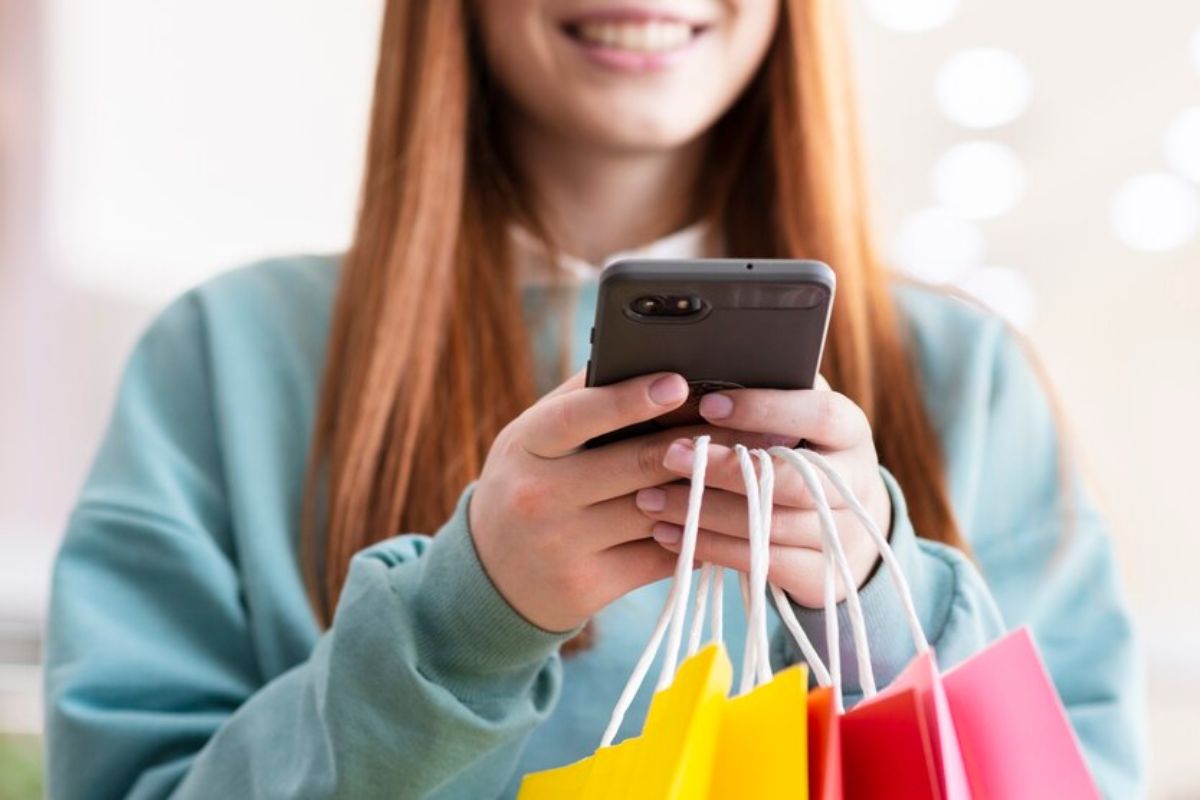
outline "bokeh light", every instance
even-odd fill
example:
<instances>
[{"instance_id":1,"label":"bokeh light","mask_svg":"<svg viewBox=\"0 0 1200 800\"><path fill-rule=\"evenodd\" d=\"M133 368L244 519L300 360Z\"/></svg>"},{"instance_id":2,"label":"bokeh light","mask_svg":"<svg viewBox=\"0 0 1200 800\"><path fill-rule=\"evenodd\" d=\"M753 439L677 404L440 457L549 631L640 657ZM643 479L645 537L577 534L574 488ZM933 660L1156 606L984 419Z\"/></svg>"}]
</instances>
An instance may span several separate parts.
<instances>
[{"instance_id":1,"label":"bokeh light","mask_svg":"<svg viewBox=\"0 0 1200 800\"><path fill-rule=\"evenodd\" d=\"M1033 320L1036 304L1033 290L1024 274L1013 269L992 267L969 270L955 283L960 289L975 298L1005 319L1014 327L1023 331L1028 329Z\"/></svg>"},{"instance_id":2,"label":"bokeh light","mask_svg":"<svg viewBox=\"0 0 1200 800\"><path fill-rule=\"evenodd\" d=\"M1200 183L1200 105L1186 110L1176 117L1168 127L1165 139L1165 154L1167 162L1172 169L1182 175Z\"/></svg>"},{"instance_id":3,"label":"bokeh light","mask_svg":"<svg viewBox=\"0 0 1200 800\"><path fill-rule=\"evenodd\" d=\"M893 258L897 267L913 277L932 283L949 283L957 279L969 270L982 264L984 253L984 236L975 223L945 209L931 208L916 212L903 223L894 242Z\"/></svg>"},{"instance_id":4,"label":"bokeh light","mask_svg":"<svg viewBox=\"0 0 1200 800\"><path fill-rule=\"evenodd\" d=\"M864 0L864 6L868 15L881 25L894 30L906 32L917 32L930 30L945 24L953 17L960 4L960 0Z\"/></svg>"},{"instance_id":5,"label":"bokeh light","mask_svg":"<svg viewBox=\"0 0 1200 800\"><path fill-rule=\"evenodd\" d=\"M1114 196L1111 206L1111 222L1117 238L1134 249L1152 252L1168 251L1186 244L1200 232L1200 189L1184 179L1172 174L1157 173L1138 176L1126 182Z\"/></svg>"},{"instance_id":6,"label":"bokeh light","mask_svg":"<svg viewBox=\"0 0 1200 800\"><path fill-rule=\"evenodd\" d=\"M935 98L938 106L951 121L969 128L980 129L999 127L1015 120L1027 111L1032 95L1032 80L1028 70L1019 58L1011 52L996 48L978 48L963 51L949 58L939 69L935 79Z\"/></svg>"},{"instance_id":7,"label":"bokeh light","mask_svg":"<svg viewBox=\"0 0 1200 800\"><path fill-rule=\"evenodd\" d=\"M986 141L973 141L959 144L949 149L935 164L932 174L933 193L940 205L962 216L974 219L993 218L1009 212L1020 202L1025 190L1025 170L1017 154L1007 145Z\"/></svg>"}]
</instances>

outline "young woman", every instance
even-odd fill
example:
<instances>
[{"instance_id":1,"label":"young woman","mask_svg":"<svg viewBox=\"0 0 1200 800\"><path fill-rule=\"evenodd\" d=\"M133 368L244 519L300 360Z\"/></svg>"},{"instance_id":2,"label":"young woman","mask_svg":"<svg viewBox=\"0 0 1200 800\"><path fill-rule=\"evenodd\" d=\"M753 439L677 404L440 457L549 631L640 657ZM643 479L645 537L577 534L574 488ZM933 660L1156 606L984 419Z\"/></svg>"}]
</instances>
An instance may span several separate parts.
<instances>
[{"instance_id":1,"label":"young woman","mask_svg":"<svg viewBox=\"0 0 1200 800\"><path fill-rule=\"evenodd\" d=\"M944 666L970 655L1012 625L1032 625L1099 784L1110 797L1134 797L1141 789L1140 693L1129 624L1106 535L1063 450L1047 396L1020 344L995 317L935 292L892 282L872 247L840 3L821 0L388 0L358 227L345 256L281 259L230 273L188 293L162 313L134 350L109 429L57 560L47 656L48 768L51 797L511 797L523 773L565 763L590 753L662 603L683 517L692 434L715 436L698 557L734 567L747 565L745 510L730 443L809 442L831 456L885 529L914 587L919 614ZM577 371L585 358L599 263L626 251L665 256L817 257L835 267L840 287L823 371L829 385L814 391L736 390L704 399L707 424L583 451L585 439L681 405L687 389L680 375L654 374L606 388L585 388ZM815 642L823 642L815 513L797 482L780 478L771 578L787 590ZM913 650L878 558L853 519L839 512L884 679L908 662ZM779 664L798 659L782 630L773 641ZM742 635L735 597L726 616L735 649ZM647 698L643 692L625 730L637 730ZM849 695L857 692L853 657L845 654Z\"/></svg>"}]
</instances>

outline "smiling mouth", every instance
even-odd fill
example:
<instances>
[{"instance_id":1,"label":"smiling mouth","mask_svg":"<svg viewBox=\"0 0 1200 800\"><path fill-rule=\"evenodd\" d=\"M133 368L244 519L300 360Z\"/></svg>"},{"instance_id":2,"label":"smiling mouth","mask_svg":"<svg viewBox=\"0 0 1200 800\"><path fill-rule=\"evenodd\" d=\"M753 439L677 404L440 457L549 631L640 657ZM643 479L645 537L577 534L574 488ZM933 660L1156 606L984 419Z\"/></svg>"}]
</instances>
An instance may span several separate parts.
<instances>
[{"instance_id":1,"label":"smiling mouth","mask_svg":"<svg viewBox=\"0 0 1200 800\"><path fill-rule=\"evenodd\" d=\"M609 15L568 22L562 26L563 31L576 42L586 47L611 51L650 55L668 53L686 48L707 30L707 26L669 17L646 17Z\"/></svg>"}]
</instances>

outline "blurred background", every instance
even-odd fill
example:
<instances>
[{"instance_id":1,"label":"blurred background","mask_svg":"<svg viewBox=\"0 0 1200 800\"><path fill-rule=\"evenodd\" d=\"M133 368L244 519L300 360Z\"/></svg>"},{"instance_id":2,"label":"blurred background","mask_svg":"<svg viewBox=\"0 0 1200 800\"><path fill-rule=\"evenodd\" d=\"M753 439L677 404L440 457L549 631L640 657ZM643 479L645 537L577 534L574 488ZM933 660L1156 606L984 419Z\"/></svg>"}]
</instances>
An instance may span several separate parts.
<instances>
[{"instance_id":1,"label":"blurred background","mask_svg":"<svg viewBox=\"0 0 1200 800\"><path fill-rule=\"evenodd\" d=\"M1078 450L1110 518L1150 677L1154 798L1200 798L1200 769L1192 736L1200 714L1200 528L1195 486L1200 432L1200 5L1193 0L1111 3L1065 0L844 0L852 3L881 239L901 269L975 293L1026 331L1047 363ZM343 249L351 232L381 0L164 3L153 0L0 0L0 743L0 799L38 796L39 654L50 564L65 519L106 421L119 371L137 333L172 295L210 275L264 255Z\"/></svg>"}]
</instances>

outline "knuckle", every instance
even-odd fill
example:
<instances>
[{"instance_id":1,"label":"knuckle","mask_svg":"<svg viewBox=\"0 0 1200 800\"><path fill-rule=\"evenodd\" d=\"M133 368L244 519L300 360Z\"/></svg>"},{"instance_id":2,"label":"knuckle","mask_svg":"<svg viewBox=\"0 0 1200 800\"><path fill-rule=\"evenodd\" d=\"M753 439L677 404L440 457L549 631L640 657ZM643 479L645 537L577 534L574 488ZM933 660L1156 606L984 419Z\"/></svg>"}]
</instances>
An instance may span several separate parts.
<instances>
[{"instance_id":1,"label":"knuckle","mask_svg":"<svg viewBox=\"0 0 1200 800\"><path fill-rule=\"evenodd\" d=\"M817 399L814 411L814 424L819 434L828 438L836 434L839 430L839 426L842 422L842 410L839 396L832 392L821 392L816 395Z\"/></svg>"},{"instance_id":2,"label":"knuckle","mask_svg":"<svg viewBox=\"0 0 1200 800\"><path fill-rule=\"evenodd\" d=\"M797 526L797 512L793 509L776 506L772 509L771 520L771 541L791 540Z\"/></svg>"},{"instance_id":3,"label":"knuckle","mask_svg":"<svg viewBox=\"0 0 1200 800\"><path fill-rule=\"evenodd\" d=\"M638 474L647 477L654 477L660 475L663 470L662 466L669 443L657 441L647 441L639 444L636 450L635 457Z\"/></svg>"},{"instance_id":4,"label":"knuckle","mask_svg":"<svg viewBox=\"0 0 1200 800\"><path fill-rule=\"evenodd\" d=\"M613 413L617 420L624 422L630 422L644 418L651 407L648 393L646 388L639 384L620 387L620 391L615 391L611 399Z\"/></svg>"},{"instance_id":5,"label":"knuckle","mask_svg":"<svg viewBox=\"0 0 1200 800\"><path fill-rule=\"evenodd\" d=\"M514 480L509 487L509 503L511 507L519 516L528 518L541 516L546 512L553 497L553 493L548 482L542 479L530 476L523 476Z\"/></svg>"},{"instance_id":6,"label":"knuckle","mask_svg":"<svg viewBox=\"0 0 1200 800\"><path fill-rule=\"evenodd\" d=\"M565 398L558 398L549 405L549 418L544 422L550 426L553 432L560 434L565 434L571 431L575 425L574 405Z\"/></svg>"},{"instance_id":7,"label":"knuckle","mask_svg":"<svg viewBox=\"0 0 1200 800\"><path fill-rule=\"evenodd\" d=\"M565 593L572 596L577 596L580 590L586 587L587 583L583 578L582 570L577 562L572 561L568 561L561 566L557 579L560 588Z\"/></svg>"}]
</instances>

